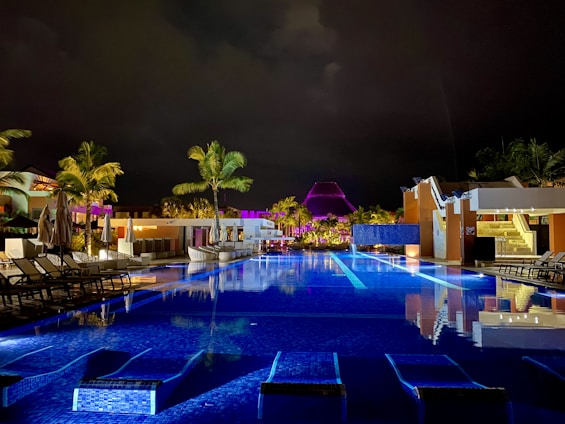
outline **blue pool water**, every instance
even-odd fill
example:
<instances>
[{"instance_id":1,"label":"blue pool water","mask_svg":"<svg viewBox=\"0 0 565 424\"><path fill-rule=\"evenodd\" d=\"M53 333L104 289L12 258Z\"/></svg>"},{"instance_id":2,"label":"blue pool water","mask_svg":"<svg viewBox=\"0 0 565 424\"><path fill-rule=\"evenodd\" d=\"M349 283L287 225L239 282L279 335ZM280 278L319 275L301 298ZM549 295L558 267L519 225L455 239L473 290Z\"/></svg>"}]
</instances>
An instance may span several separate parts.
<instances>
[{"instance_id":1,"label":"blue pool water","mask_svg":"<svg viewBox=\"0 0 565 424\"><path fill-rule=\"evenodd\" d=\"M157 415L114 414L72 411L73 390L84 375L84 369L68 373L0 411L2 422L58 423L152 423L257 423L257 402L260 384L267 379L277 352L337 352L342 381L347 388L347 418L350 423L407 423L415 421L415 408L410 398L403 392L384 355L388 353L445 353L459 363L475 380L487 386L505 387L513 402L516 422L565 421L565 410L546 393L551 388L563 392L558 383L545 381L520 360L525 353L563 355L563 333L556 333L554 344L545 333L537 333L540 319L560 321L561 293L507 281L462 270L395 256L360 253L293 253L262 256L223 266L216 264L181 264L158 268L131 277L151 284L146 288L98 305L0 334L0 366L29 352L48 346L31 372L61 368L75 358L102 347L112 354L89 364L89 375L106 375L118 369L128 358L151 348L148 360L180 366L189 355L203 349L206 353L204 361L180 383ZM322 410L314 414L297 410L292 422L316 423L330 421ZM479 334L478 321L501 329L494 337ZM515 328L518 317L522 318L518 339L505 330ZM269 422L290 422L273 416ZM164 371L155 365L155 378Z\"/></svg>"}]
</instances>

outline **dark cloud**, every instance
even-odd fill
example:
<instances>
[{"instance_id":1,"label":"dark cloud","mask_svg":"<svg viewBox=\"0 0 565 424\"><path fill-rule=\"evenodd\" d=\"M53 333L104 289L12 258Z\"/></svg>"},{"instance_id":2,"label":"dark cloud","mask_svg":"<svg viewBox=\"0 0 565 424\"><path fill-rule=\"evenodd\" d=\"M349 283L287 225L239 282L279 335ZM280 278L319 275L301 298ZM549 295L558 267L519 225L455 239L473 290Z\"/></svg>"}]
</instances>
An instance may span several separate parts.
<instances>
[{"instance_id":1,"label":"dark cloud","mask_svg":"<svg viewBox=\"0 0 565 424\"><path fill-rule=\"evenodd\" d=\"M236 207L265 209L280 198L295 195L301 201L315 181L338 181L353 205L396 207L402 202L398 186L408 184L412 176L438 174L450 179L465 179L474 151L486 145L500 146L500 137L535 136L558 147L563 131L560 125L564 65L563 8L561 2L499 1L420 1L328 0L165 0L13 2L1 0L0 5L0 128L26 127L34 132L33 139L14 142L17 164L57 170L57 160L75 152L81 140L91 140L109 147L109 159L121 162L126 174L117 181L121 204L157 203L178 182L199 179L195 163L185 157L188 147L217 139L229 149L246 153L249 164L241 173L256 179L250 193L227 193L226 199Z\"/></svg>"}]
</instances>

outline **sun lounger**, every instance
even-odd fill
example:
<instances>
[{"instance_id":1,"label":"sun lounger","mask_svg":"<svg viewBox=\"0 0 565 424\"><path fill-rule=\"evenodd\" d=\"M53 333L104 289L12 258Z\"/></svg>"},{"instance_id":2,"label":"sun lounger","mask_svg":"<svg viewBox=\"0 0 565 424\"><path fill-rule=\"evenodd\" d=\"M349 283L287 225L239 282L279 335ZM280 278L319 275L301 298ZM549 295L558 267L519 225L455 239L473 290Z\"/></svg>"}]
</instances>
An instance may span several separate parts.
<instances>
[{"instance_id":1,"label":"sun lounger","mask_svg":"<svg viewBox=\"0 0 565 424\"><path fill-rule=\"evenodd\" d=\"M0 386L2 389L2 406L7 407L49 383L81 367L85 369L90 358L104 350L103 348L97 349L86 353L70 361L56 361L56 365L49 366L53 359L53 355L49 350L54 346L48 346L23 355L7 363L3 364L0 368Z\"/></svg>"},{"instance_id":2,"label":"sun lounger","mask_svg":"<svg viewBox=\"0 0 565 424\"><path fill-rule=\"evenodd\" d=\"M546 374L550 375L565 383L565 357L549 356L524 356L522 359L527 363L534 366L539 370Z\"/></svg>"},{"instance_id":3,"label":"sun lounger","mask_svg":"<svg viewBox=\"0 0 565 424\"><path fill-rule=\"evenodd\" d=\"M419 418L420 423L454 422L461 423L473 422L490 423L513 423L512 408L504 388L495 388L487 387L476 382L454 361L445 355L405 354L385 354L387 359L393 368L402 387L418 404Z\"/></svg>"},{"instance_id":4,"label":"sun lounger","mask_svg":"<svg viewBox=\"0 0 565 424\"><path fill-rule=\"evenodd\" d=\"M527 275L529 279L536 271L539 278L540 274L545 274L558 266L563 266L562 260L565 256L565 252L557 252L553 258L551 258L543 264L539 265L522 265L516 267L516 275L523 275L527 270Z\"/></svg>"},{"instance_id":5,"label":"sun lounger","mask_svg":"<svg viewBox=\"0 0 565 424\"><path fill-rule=\"evenodd\" d=\"M12 274L6 277L11 287L19 287L32 290L41 291L46 291L48 300L53 301L53 291L60 290L64 292L67 298L71 298L71 282L48 278L36 268L34 264L29 259L23 258L14 258L13 262L21 273L19 274Z\"/></svg>"},{"instance_id":6,"label":"sun lounger","mask_svg":"<svg viewBox=\"0 0 565 424\"><path fill-rule=\"evenodd\" d=\"M22 273L19 277L18 283L26 285L33 284L42 284L51 288L49 290L62 289L67 293L67 297L71 298L71 287L78 285L84 295L86 291L85 285L97 285L97 280L94 280L86 278L72 278L54 277L45 272L41 272L28 258L21 258L12 260ZM52 298L51 293L49 293L50 297Z\"/></svg>"},{"instance_id":7,"label":"sun lounger","mask_svg":"<svg viewBox=\"0 0 565 424\"><path fill-rule=\"evenodd\" d=\"M129 272L125 271L107 271L98 269L96 272L90 267L83 268L76 262L72 256L67 254L63 256L63 261L67 267L66 270L73 273L89 277L100 278L104 281L110 281L114 290L115 288L113 283L115 278L119 278L122 288L123 289L131 287L131 281ZM126 280L128 285L126 288L125 284Z\"/></svg>"},{"instance_id":8,"label":"sun lounger","mask_svg":"<svg viewBox=\"0 0 565 424\"><path fill-rule=\"evenodd\" d=\"M499 268L499 272L503 272L510 273L514 272L515 273L523 266L542 266L546 265L550 258L553 253L553 251L548 250L542 255L532 263L527 264L515 262L502 263L498 263Z\"/></svg>"},{"instance_id":9,"label":"sun lounger","mask_svg":"<svg viewBox=\"0 0 565 424\"><path fill-rule=\"evenodd\" d=\"M210 261L216 260L218 257L217 253L213 251L207 251L203 249L189 246L188 251L189 257L191 261L201 262Z\"/></svg>"},{"instance_id":10,"label":"sun lounger","mask_svg":"<svg viewBox=\"0 0 565 424\"><path fill-rule=\"evenodd\" d=\"M200 351L186 359L177 359L152 356L152 349L148 349L133 357L115 372L95 378L82 379L74 391L73 400L73 411L106 412L155 415L163 406L168 397L183 379L198 365L205 355L205 350Z\"/></svg>"},{"instance_id":11,"label":"sun lounger","mask_svg":"<svg viewBox=\"0 0 565 424\"><path fill-rule=\"evenodd\" d=\"M43 295L43 290L51 289L49 286L41 285L27 285L11 284L8 278L0 274L0 295L2 298L3 305L6 307L13 307L13 299L14 295L18 300L18 304L20 308L23 308L22 298L33 298L37 295L42 304L45 306L45 298Z\"/></svg>"},{"instance_id":12,"label":"sun lounger","mask_svg":"<svg viewBox=\"0 0 565 424\"><path fill-rule=\"evenodd\" d=\"M315 407L319 406L317 400L321 399L329 401L325 403L323 408L324 412L331 411L336 407L339 412L335 415L345 423L347 415L347 403L345 386L341 380L339 369L337 353L325 352L278 352L273 362L268 379L261 383L258 405L258 419L263 419L266 401L268 397L272 411L270 417L283 411L299 411L303 408L293 408L293 404L301 398L307 402L313 403ZM276 409L282 405L275 403L281 400L290 400L289 406L283 403L282 409ZM316 411L322 414L318 407Z\"/></svg>"},{"instance_id":13,"label":"sun lounger","mask_svg":"<svg viewBox=\"0 0 565 424\"><path fill-rule=\"evenodd\" d=\"M84 276L61 271L54 263L45 256L37 257L34 260L43 270L45 277L52 279L58 279L70 282L70 283L79 284L84 294L86 294L85 285L94 285L97 292L103 291L103 278L92 276Z\"/></svg>"}]
</instances>

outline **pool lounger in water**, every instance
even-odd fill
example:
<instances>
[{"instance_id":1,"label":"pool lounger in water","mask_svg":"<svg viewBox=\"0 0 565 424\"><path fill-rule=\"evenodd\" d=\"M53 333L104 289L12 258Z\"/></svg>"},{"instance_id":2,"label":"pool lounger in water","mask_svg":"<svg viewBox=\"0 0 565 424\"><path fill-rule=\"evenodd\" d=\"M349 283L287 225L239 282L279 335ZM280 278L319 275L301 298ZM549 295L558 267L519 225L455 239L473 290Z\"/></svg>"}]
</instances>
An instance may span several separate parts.
<instances>
[{"instance_id":1,"label":"pool lounger in water","mask_svg":"<svg viewBox=\"0 0 565 424\"><path fill-rule=\"evenodd\" d=\"M258 404L258 419L264 418L266 396L273 402L268 404L273 406L276 400L292 398L280 412L286 412L290 411L300 413L300 408L296 407L298 399L304 400L312 405L318 399L329 400L331 404L325 411L333 411L332 406L340 409L339 417L342 421L346 421L347 411L346 386L341 382L337 353L327 352L285 352L279 351L274 359L268 379L261 383Z\"/></svg>"},{"instance_id":2,"label":"pool lounger in water","mask_svg":"<svg viewBox=\"0 0 565 424\"><path fill-rule=\"evenodd\" d=\"M81 380L78 387L74 388L73 403L73 411L105 412L154 415L161 409L164 403L181 381L198 365L205 355L205 351L201 350L187 359L179 359L155 357L150 355L151 349L147 349L129 360L115 372L98 377Z\"/></svg>"},{"instance_id":3,"label":"pool lounger in water","mask_svg":"<svg viewBox=\"0 0 565 424\"><path fill-rule=\"evenodd\" d=\"M446 355L406 354L385 354L386 357L393 368L402 387L418 403L419 423L457 422L506 423L513 423L512 407L504 388L487 387L476 382L464 371L462 367Z\"/></svg>"},{"instance_id":4,"label":"pool lounger in water","mask_svg":"<svg viewBox=\"0 0 565 424\"><path fill-rule=\"evenodd\" d=\"M63 376L80 368L86 369L89 358L105 350L101 348L86 353L70 361L60 361L60 363L50 366L54 355L50 350L54 346L48 346L20 356L10 362L3 364L0 368L0 386L2 390L2 406L7 407L42 387Z\"/></svg>"},{"instance_id":5,"label":"pool lounger in water","mask_svg":"<svg viewBox=\"0 0 565 424\"><path fill-rule=\"evenodd\" d=\"M538 369L547 374L555 377L565 383L565 357L547 356L524 356L522 359L526 362L534 366Z\"/></svg>"}]
</instances>

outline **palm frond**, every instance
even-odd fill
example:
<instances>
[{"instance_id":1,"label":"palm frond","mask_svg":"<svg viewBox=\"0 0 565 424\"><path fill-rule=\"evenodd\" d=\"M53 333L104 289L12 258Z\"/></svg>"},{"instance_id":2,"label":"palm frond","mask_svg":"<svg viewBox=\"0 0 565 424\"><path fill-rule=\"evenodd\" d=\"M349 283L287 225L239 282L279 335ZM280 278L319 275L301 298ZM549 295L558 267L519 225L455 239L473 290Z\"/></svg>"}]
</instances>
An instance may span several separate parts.
<instances>
[{"instance_id":1,"label":"palm frond","mask_svg":"<svg viewBox=\"0 0 565 424\"><path fill-rule=\"evenodd\" d=\"M174 195L184 195L186 194L205 191L209 186L205 180L200 182L187 182L175 185L172 190Z\"/></svg>"},{"instance_id":2,"label":"palm frond","mask_svg":"<svg viewBox=\"0 0 565 424\"><path fill-rule=\"evenodd\" d=\"M223 180L218 183L218 188L225 189L232 189L236 190L240 192L245 192L249 191L253 181L251 178L242 176L236 176Z\"/></svg>"}]
</instances>

